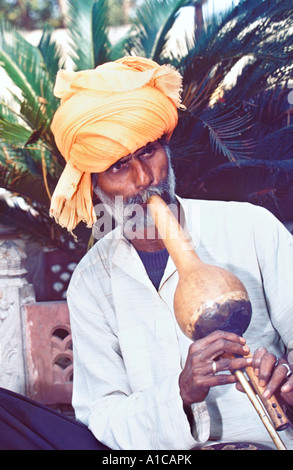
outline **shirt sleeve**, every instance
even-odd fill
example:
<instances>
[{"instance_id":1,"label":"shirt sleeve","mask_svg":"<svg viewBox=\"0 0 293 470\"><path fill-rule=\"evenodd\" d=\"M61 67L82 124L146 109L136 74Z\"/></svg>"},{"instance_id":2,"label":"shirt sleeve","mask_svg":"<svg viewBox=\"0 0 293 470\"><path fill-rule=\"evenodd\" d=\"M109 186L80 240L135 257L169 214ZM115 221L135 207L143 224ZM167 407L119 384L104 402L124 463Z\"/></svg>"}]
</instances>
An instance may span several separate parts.
<instances>
[{"instance_id":1,"label":"shirt sleeve","mask_svg":"<svg viewBox=\"0 0 293 470\"><path fill-rule=\"evenodd\" d=\"M148 388L139 392L132 393L128 381L123 359L120 350L117 336L107 318L113 318L113 309L107 295L97 295L102 292L102 287L96 284L94 292L87 284L82 274L77 270L71 281L68 293L68 301L73 339L74 371L73 404L77 419L87 425L96 438L112 449L132 450L144 449L153 450L167 449L180 450L189 449L207 440L209 432L209 416L204 402L193 407L194 421L193 435L186 415L183 409L183 404L179 393L178 374L170 376Z\"/></svg>"},{"instance_id":2,"label":"shirt sleeve","mask_svg":"<svg viewBox=\"0 0 293 470\"><path fill-rule=\"evenodd\" d=\"M293 290L292 286L293 276L293 238L291 234L279 220L266 210L257 207L256 215L257 219L255 226L255 235L256 251L258 255L259 264L263 281L263 288L269 314L272 324L279 334L287 348L293 348Z\"/></svg>"}]
</instances>

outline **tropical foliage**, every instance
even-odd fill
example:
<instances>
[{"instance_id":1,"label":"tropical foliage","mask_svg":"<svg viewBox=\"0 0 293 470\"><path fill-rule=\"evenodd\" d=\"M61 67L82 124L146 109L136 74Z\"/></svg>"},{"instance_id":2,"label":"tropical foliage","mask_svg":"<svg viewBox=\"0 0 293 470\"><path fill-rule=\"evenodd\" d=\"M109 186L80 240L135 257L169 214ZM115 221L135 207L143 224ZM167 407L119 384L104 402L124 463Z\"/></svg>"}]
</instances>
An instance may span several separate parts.
<instances>
[{"instance_id":1,"label":"tropical foliage","mask_svg":"<svg viewBox=\"0 0 293 470\"><path fill-rule=\"evenodd\" d=\"M292 77L293 49L293 8L291 0L242 0L239 5L222 16L216 15L203 25L196 24L191 34L179 38L174 49L174 26L181 8L201 7L201 0L145 0L137 10L126 36L113 46L110 40L108 0L70 0L66 24L71 48L68 55L77 70L93 67L126 54L142 55L162 63L168 63L180 69L184 80L183 101L187 109L180 114L178 127L171 141L179 194L186 197L229 199L248 201L266 206L281 218L293 218L288 201L292 200L293 168L292 109L288 101L288 80ZM26 225L52 243L67 245L69 238L48 216L50 197L64 165L50 130L50 123L58 104L53 95L54 80L58 69L65 66L64 52L55 40L51 29L45 29L38 47L31 46L9 23L2 22L0 33L0 64L11 80L11 94L0 101L0 187L21 195L32 209L16 219L25 224L25 214L31 219ZM233 83L227 81L236 68L240 71ZM83 242L89 235L84 236L84 227L77 232ZM4 212L3 202L0 211Z\"/></svg>"},{"instance_id":2,"label":"tropical foliage","mask_svg":"<svg viewBox=\"0 0 293 470\"><path fill-rule=\"evenodd\" d=\"M179 152L183 135L186 148L190 148L190 154L185 153L185 166L180 159L178 171L182 174L180 190L190 196L216 199L239 200L265 205L284 221L284 216L293 219L292 207L293 131L292 109L288 101L288 80L292 78L293 36L293 10L291 1L243 1L220 22L217 17L208 25L198 41L178 63L184 75L184 101L189 112L189 117L181 119L177 134L179 141ZM223 90L222 84L239 62L244 64L236 81L230 88ZM191 136L186 143L186 135Z\"/></svg>"}]
</instances>

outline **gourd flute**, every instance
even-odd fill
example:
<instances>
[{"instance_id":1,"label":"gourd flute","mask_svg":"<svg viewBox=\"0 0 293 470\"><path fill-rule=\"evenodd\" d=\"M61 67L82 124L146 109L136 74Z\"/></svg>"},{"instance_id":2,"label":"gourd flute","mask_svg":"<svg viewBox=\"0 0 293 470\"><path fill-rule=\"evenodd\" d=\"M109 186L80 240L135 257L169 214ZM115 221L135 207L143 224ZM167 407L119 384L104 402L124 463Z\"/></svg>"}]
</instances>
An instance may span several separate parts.
<instances>
[{"instance_id":1,"label":"gourd flute","mask_svg":"<svg viewBox=\"0 0 293 470\"><path fill-rule=\"evenodd\" d=\"M231 272L220 267L204 263L195 252L188 235L183 229L165 202L159 196L153 195L148 201L148 208L159 234L165 245L178 271L179 279L174 296L174 311L176 319L183 333L193 341L197 340L216 330L222 330L234 332L241 336L246 330L251 320L252 310L248 294L242 282ZM277 431L285 429L289 426L289 421L275 396L265 400L262 395L264 390L259 384L252 367L246 367L246 373L250 379L250 383L242 370L238 370L233 372L241 384L276 446L278 450L287 450Z\"/></svg>"}]
</instances>

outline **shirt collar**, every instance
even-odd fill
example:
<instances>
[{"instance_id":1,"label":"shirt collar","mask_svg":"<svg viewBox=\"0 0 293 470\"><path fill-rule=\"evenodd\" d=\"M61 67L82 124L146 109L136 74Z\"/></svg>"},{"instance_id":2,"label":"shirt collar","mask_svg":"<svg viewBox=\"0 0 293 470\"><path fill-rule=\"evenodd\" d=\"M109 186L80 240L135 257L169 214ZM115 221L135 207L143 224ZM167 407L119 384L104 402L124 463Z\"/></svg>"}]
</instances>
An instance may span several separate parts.
<instances>
[{"instance_id":1,"label":"shirt collar","mask_svg":"<svg viewBox=\"0 0 293 470\"><path fill-rule=\"evenodd\" d=\"M108 255L111 259L111 262L118 266L131 276L138 279L149 287L150 285L154 287L148 276L141 260L136 250L130 242L124 236L121 225L119 226L109 234L113 239ZM193 233L192 241L194 246L197 246L199 242L200 223L199 216L199 202L192 200L187 200L176 196L184 213L185 219L185 227L189 234ZM161 284L165 282L176 270L176 268L171 257L169 257L165 271L162 279Z\"/></svg>"}]
</instances>

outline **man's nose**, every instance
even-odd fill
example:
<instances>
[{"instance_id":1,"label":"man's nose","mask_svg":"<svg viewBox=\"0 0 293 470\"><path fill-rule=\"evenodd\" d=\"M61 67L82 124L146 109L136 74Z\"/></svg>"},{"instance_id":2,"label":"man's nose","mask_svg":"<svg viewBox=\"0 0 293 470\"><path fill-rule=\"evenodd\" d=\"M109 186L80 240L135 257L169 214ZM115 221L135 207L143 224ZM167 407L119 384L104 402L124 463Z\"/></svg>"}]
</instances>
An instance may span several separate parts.
<instances>
[{"instance_id":1,"label":"man's nose","mask_svg":"<svg viewBox=\"0 0 293 470\"><path fill-rule=\"evenodd\" d=\"M136 160L133 164L134 180L136 188L139 190L146 188L152 184L154 180L154 177L151 169L148 164L139 160Z\"/></svg>"}]
</instances>

